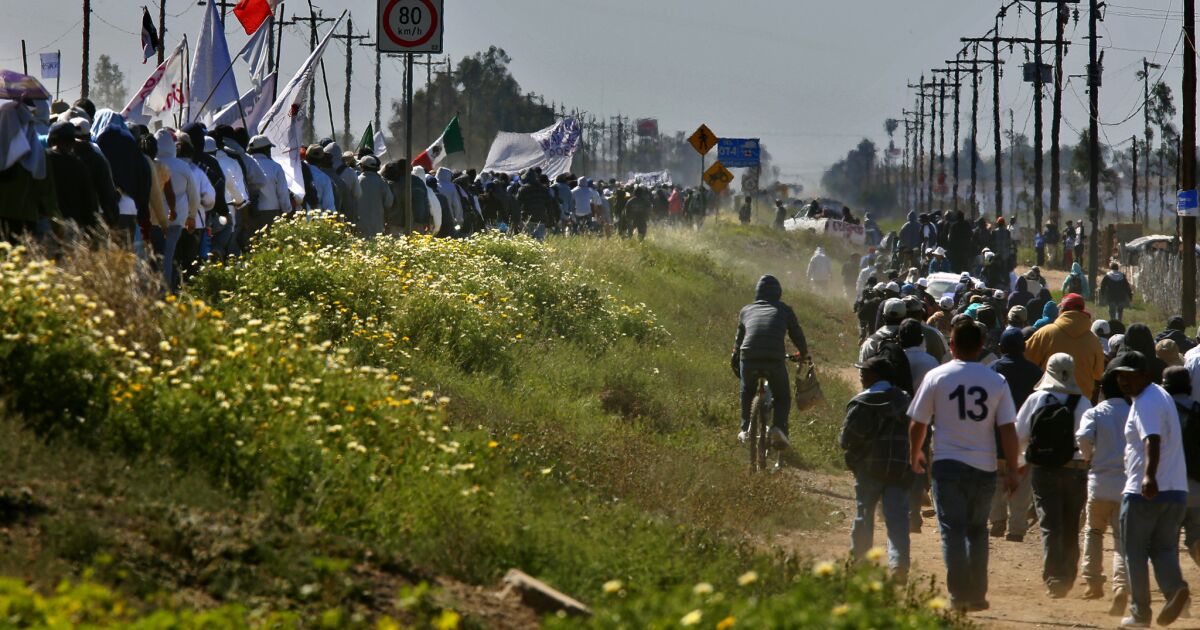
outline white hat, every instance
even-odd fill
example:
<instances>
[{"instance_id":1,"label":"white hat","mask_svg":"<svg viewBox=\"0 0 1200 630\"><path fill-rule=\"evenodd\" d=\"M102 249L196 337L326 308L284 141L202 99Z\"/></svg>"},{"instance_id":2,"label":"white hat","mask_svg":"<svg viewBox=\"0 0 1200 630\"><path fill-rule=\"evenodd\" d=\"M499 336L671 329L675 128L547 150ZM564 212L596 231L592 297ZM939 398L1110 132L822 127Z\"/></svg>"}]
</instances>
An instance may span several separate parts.
<instances>
[{"instance_id":1,"label":"white hat","mask_svg":"<svg viewBox=\"0 0 1200 630\"><path fill-rule=\"evenodd\" d=\"M1111 328L1109 324L1106 320L1098 319L1091 324L1091 332L1100 337L1105 337L1111 334Z\"/></svg>"},{"instance_id":2,"label":"white hat","mask_svg":"<svg viewBox=\"0 0 1200 630\"><path fill-rule=\"evenodd\" d=\"M76 127L76 138L89 138L91 134L91 123L86 118L80 117L70 118L69 122Z\"/></svg>"},{"instance_id":3,"label":"white hat","mask_svg":"<svg viewBox=\"0 0 1200 630\"><path fill-rule=\"evenodd\" d=\"M212 154L216 153L217 149L217 145L216 141L213 137L209 136L205 136L203 148L203 152L207 154Z\"/></svg>"},{"instance_id":4,"label":"white hat","mask_svg":"<svg viewBox=\"0 0 1200 630\"><path fill-rule=\"evenodd\" d=\"M246 150L251 151L275 146L265 135L255 135L249 142Z\"/></svg>"},{"instance_id":5,"label":"white hat","mask_svg":"<svg viewBox=\"0 0 1200 630\"><path fill-rule=\"evenodd\" d=\"M372 155L368 155L363 157L359 162L362 167L370 169L375 169L379 168L379 159Z\"/></svg>"},{"instance_id":6,"label":"white hat","mask_svg":"<svg viewBox=\"0 0 1200 630\"><path fill-rule=\"evenodd\" d=\"M940 308L944 310L948 310L953 309L954 305L954 300L951 296L947 295L943 295L939 300L938 304Z\"/></svg>"},{"instance_id":7,"label":"white hat","mask_svg":"<svg viewBox=\"0 0 1200 630\"><path fill-rule=\"evenodd\" d=\"M886 284L882 282L879 282L871 288L875 291L880 292L886 290Z\"/></svg>"},{"instance_id":8,"label":"white hat","mask_svg":"<svg viewBox=\"0 0 1200 630\"><path fill-rule=\"evenodd\" d=\"M916 284L921 287L923 288L927 288L928 286L928 279L924 277L922 277L917 280Z\"/></svg>"},{"instance_id":9,"label":"white hat","mask_svg":"<svg viewBox=\"0 0 1200 630\"><path fill-rule=\"evenodd\" d=\"M885 301L883 305L883 316L886 320L889 316L898 317L904 317L907 313L907 307L902 300L896 298L892 298Z\"/></svg>"},{"instance_id":10,"label":"white hat","mask_svg":"<svg viewBox=\"0 0 1200 630\"><path fill-rule=\"evenodd\" d=\"M1048 360L1044 374L1034 390L1043 391L1050 391L1068 394L1083 395L1075 378L1075 366L1073 358L1067 353L1055 353Z\"/></svg>"},{"instance_id":11,"label":"white hat","mask_svg":"<svg viewBox=\"0 0 1200 630\"><path fill-rule=\"evenodd\" d=\"M996 256L995 253L989 250L984 250L983 255L983 260L988 261L994 260Z\"/></svg>"},{"instance_id":12,"label":"white hat","mask_svg":"<svg viewBox=\"0 0 1200 630\"><path fill-rule=\"evenodd\" d=\"M946 256L946 252L944 248L939 246L933 250L934 255L939 256Z\"/></svg>"},{"instance_id":13,"label":"white hat","mask_svg":"<svg viewBox=\"0 0 1200 630\"><path fill-rule=\"evenodd\" d=\"M994 291L993 296L996 299L1001 300L1005 298L1005 292L1002 290L998 289Z\"/></svg>"},{"instance_id":14,"label":"white hat","mask_svg":"<svg viewBox=\"0 0 1200 630\"><path fill-rule=\"evenodd\" d=\"M886 284L886 290L898 293L900 292L900 287L898 283L893 281Z\"/></svg>"}]
</instances>

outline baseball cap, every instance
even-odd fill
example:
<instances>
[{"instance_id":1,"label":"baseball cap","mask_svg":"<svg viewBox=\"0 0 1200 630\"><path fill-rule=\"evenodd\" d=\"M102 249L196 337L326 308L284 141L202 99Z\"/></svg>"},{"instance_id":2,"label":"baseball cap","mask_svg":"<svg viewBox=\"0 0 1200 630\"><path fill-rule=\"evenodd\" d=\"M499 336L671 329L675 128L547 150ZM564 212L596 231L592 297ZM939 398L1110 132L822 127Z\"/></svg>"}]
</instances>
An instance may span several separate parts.
<instances>
[{"instance_id":1,"label":"baseball cap","mask_svg":"<svg viewBox=\"0 0 1200 630\"><path fill-rule=\"evenodd\" d=\"M377 169L379 166L379 160L374 156L364 156L360 162L363 167L369 169Z\"/></svg>"},{"instance_id":2,"label":"baseball cap","mask_svg":"<svg viewBox=\"0 0 1200 630\"><path fill-rule=\"evenodd\" d=\"M907 313L907 308L905 304L902 300L895 298L890 298L883 303L883 315L885 319L889 317L904 317Z\"/></svg>"},{"instance_id":3,"label":"baseball cap","mask_svg":"<svg viewBox=\"0 0 1200 630\"><path fill-rule=\"evenodd\" d=\"M275 146L265 135L255 135L250 141L246 150L256 150Z\"/></svg>"},{"instance_id":4,"label":"baseball cap","mask_svg":"<svg viewBox=\"0 0 1200 630\"><path fill-rule=\"evenodd\" d=\"M923 277L918 279L916 283L918 287L927 288L928 286L928 279Z\"/></svg>"},{"instance_id":5,"label":"baseball cap","mask_svg":"<svg viewBox=\"0 0 1200 630\"><path fill-rule=\"evenodd\" d=\"M1019 325L1024 325L1028 323L1028 312L1025 306L1017 305L1011 308L1008 312L1007 319L1010 324Z\"/></svg>"},{"instance_id":6,"label":"baseball cap","mask_svg":"<svg viewBox=\"0 0 1200 630\"><path fill-rule=\"evenodd\" d=\"M855 363L854 367L861 370L873 372L879 377L884 380L891 380L893 374L892 365L881 356L873 356L864 361Z\"/></svg>"},{"instance_id":7,"label":"baseball cap","mask_svg":"<svg viewBox=\"0 0 1200 630\"><path fill-rule=\"evenodd\" d=\"M896 293L900 293L900 286L896 282L892 281L887 284L885 288L888 292L889 291Z\"/></svg>"},{"instance_id":8,"label":"baseball cap","mask_svg":"<svg viewBox=\"0 0 1200 630\"><path fill-rule=\"evenodd\" d=\"M886 284L882 282L879 282L873 286L873 290L879 292L885 291L886 289Z\"/></svg>"},{"instance_id":9,"label":"baseball cap","mask_svg":"<svg viewBox=\"0 0 1200 630\"><path fill-rule=\"evenodd\" d=\"M1100 319L1094 321L1091 327L1091 332L1092 332L1099 337L1104 337L1111 334L1111 328L1109 324L1106 320L1098 320Z\"/></svg>"},{"instance_id":10,"label":"baseball cap","mask_svg":"<svg viewBox=\"0 0 1200 630\"><path fill-rule=\"evenodd\" d=\"M83 117L74 117L69 122L76 127L76 138L79 139L89 138L91 134L91 124L89 120Z\"/></svg>"},{"instance_id":11,"label":"baseball cap","mask_svg":"<svg viewBox=\"0 0 1200 630\"><path fill-rule=\"evenodd\" d=\"M1085 303L1084 299L1080 294L1070 293L1063 297L1060 304L1060 311L1085 311Z\"/></svg>"},{"instance_id":12,"label":"baseball cap","mask_svg":"<svg viewBox=\"0 0 1200 630\"><path fill-rule=\"evenodd\" d=\"M954 308L954 301L952 297L948 295L943 295L939 300L938 304L940 308L945 310L949 310Z\"/></svg>"},{"instance_id":13,"label":"baseball cap","mask_svg":"<svg viewBox=\"0 0 1200 630\"><path fill-rule=\"evenodd\" d=\"M1140 351L1130 351L1119 354L1110 364L1109 369L1118 372L1145 372L1148 368L1147 358Z\"/></svg>"},{"instance_id":14,"label":"baseball cap","mask_svg":"<svg viewBox=\"0 0 1200 630\"><path fill-rule=\"evenodd\" d=\"M993 293L993 297L998 300L1001 300L1005 298L1005 292L997 288Z\"/></svg>"}]
</instances>

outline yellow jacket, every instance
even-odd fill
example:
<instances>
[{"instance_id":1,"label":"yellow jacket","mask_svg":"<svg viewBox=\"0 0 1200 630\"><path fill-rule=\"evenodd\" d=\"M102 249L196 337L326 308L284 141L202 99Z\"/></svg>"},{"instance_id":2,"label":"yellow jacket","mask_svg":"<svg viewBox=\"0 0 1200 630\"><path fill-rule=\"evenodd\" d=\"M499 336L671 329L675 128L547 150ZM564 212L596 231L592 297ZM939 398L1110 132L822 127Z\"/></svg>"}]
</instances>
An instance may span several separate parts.
<instances>
[{"instance_id":1,"label":"yellow jacket","mask_svg":"<svg viewBox=\"0 0 1200 630\"><path fill-rule=\"evenodd\" d=\"M1084 394L1091 398L1096 389L1096 384L1101 380L1105 366L1105 356L1099 339L1090 329L1092 318L1090 314L1080 311L1067 311L1060 314L1054 322L1039 329L1026 343L1025 357L1044 370L1050 356L1056 353L1066 353L1074 358L1075 368L1075 378Z\"/></svg>"}]
</instances>

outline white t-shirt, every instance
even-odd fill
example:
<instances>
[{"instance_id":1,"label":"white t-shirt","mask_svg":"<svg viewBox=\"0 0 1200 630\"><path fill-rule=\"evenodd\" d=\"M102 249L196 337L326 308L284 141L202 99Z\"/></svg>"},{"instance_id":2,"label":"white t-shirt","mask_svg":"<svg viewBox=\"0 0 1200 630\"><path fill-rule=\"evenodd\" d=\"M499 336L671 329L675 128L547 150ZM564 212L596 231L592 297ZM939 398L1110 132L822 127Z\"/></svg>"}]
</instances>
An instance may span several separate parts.
<instances>
[{"instance_id":1,"label":"white t-shirt","mask_svg":"<svg viewBox=\"0 0 1200 630\"><path fill-rule=\"evenodd\" d=\"M1187 352L1184 356L1184 366L1188 371L1191 377L1192 389L1193 397L1200 397L1200 344Z\"/></svg>"},{"instance_id":2,"label":"white t-shirt","mask_svg":"<svg viewBox=\"0 0 1200 630\"><path fill-rule=\"evenodd\" d=\"M1016 427L1019 439L1020 453L1019 461L1021 466L1025 465L1025 451L1031 439L1032 420L1036 411L1049 403L1051 398L1057 399L1059 403L1067 404L1069 396L1063 393L1047 391L1035 391L1026 400L1018 411L1016 421ZM1091 409L1090 401L1085 397L1081 396L1073 411L1074 417L1073 435L1078 433L1084 413ZM1077 450L1073 459L1081 461L1084 459L1082 453Z\"/></svg>"},{"instance_id":3,"label":"white t-shirt","mask_svg":"<svg viewBox=\"0 0 1200 630\"><path fill-rule=\"evenodd\" d=\"M1160 451L1159 464L1156 477L1159 492L1188 490L1186 465L1182 443L1181 425L1173 399L1161 386L1151 383L1134 401L1125 427L1126 444L1124 460L1126 479L1124 494L1140 495L1146 466L1145 438L1151 435L1159 435Z\"/></svg>"},{"instance_id":4,"label":"white t-shirt","mask_svg":"<svg viewBox=\"0 0 1200 630\"><path fill-rule=\"evenodd\" d=\"M995 472L997 468L995 428L1015 422L1015 410L1010 390L1004 377L978 362L966 362L955 359L928 372L907 412L913 421L933 425L932 461L955 460L986 472Z\"/></svg>"}]
</instances>

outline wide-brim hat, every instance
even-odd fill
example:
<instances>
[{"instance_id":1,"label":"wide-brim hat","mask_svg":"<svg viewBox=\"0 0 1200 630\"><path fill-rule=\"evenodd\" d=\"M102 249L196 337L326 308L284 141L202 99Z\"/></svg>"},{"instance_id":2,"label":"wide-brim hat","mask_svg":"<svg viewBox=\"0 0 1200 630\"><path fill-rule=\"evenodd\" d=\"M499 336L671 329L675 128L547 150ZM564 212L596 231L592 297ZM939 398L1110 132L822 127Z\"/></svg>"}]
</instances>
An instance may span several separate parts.
<instances>
[{"instance_id":1,"label":"wide-brim hat","mask_svg":"<svg viewBox=\"0 0 1200 630\"><path fill-rule=\"evenodd\" d=\"M1056 353L1049 358L1043 376L1035 387L1036 391L1049 391L1077 395L1082 395L1083 393L1075 379L1075 366L1072 357L1065 353Z\"/></svg>"}]
</instances>

